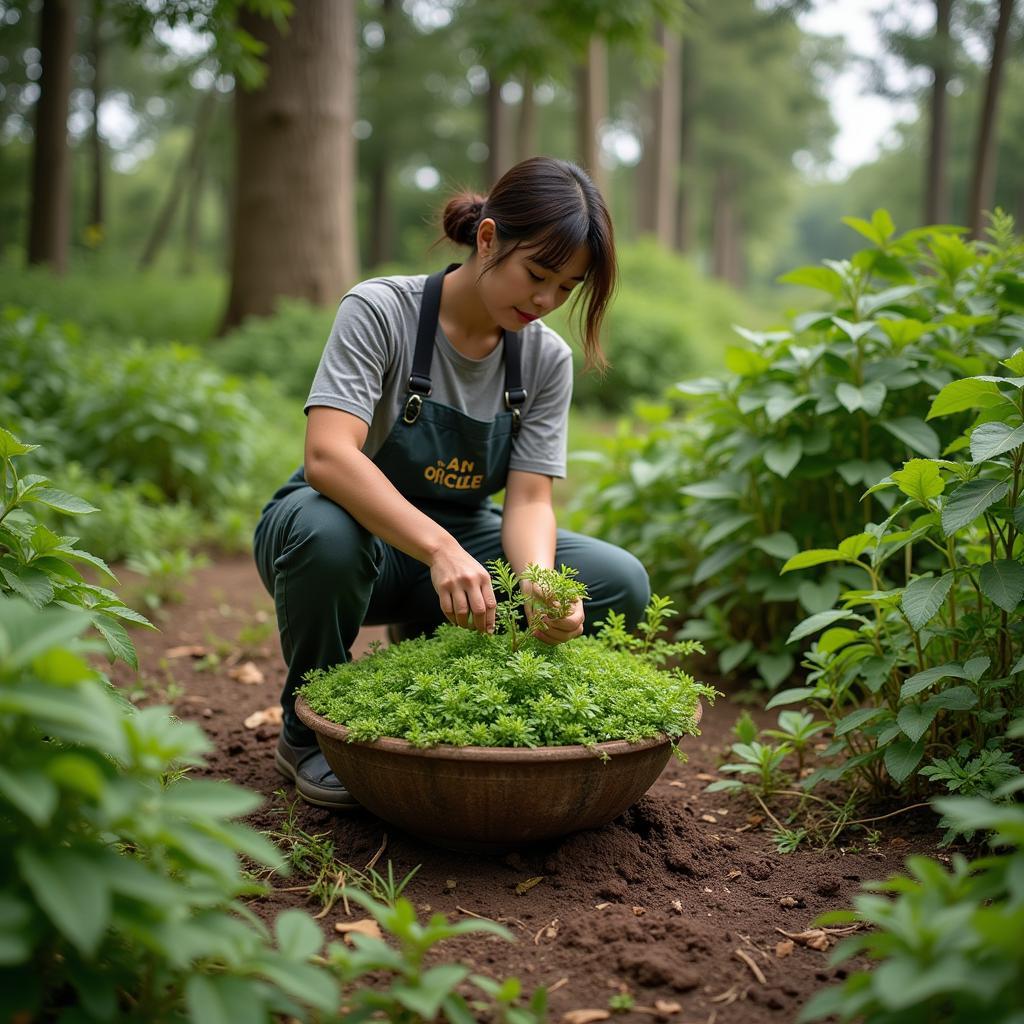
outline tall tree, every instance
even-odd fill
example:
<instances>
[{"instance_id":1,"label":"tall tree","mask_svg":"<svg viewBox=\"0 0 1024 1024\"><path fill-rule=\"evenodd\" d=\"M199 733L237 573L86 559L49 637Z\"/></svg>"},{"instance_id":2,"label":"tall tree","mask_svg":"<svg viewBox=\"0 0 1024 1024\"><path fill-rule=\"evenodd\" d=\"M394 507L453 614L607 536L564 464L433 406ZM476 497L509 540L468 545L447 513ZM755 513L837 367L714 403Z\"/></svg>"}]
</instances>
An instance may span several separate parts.
<instances>
[{"instance_id":1,"label":"tall tree","mask_svg":"<svg viewBox=\"0 0 1024 1024\"><path fill-rule=\"evenodd\" d=\"M89 147L91 170L91 193L88 216L88 231L97 244L102 240L105 221L105 161L104 148L99 123L100 112L105 86L105 73L106 69L104 27L104 0L93 0L90 30L90 56L92 68L91 92L92 100L92 121L89 134Z\"/></svg>"},{"instance_id":2,"label":"tall tree","mask_svg":"<svg viewBox=\"0 0 1024 1024\"><path fill-rule=\"evenodd\" d=\"M981 238L984 226L984 213L992 208L995 188L996 164L996 130L1001 84L1005 61L1008 37L1013 14L1014 0L999 0L996 24L994 29L990 63L979 121L968 208L969 220L972 237Z\"/></svg>"},{"instance_id":3,"label":"tall tree","mask_svg":"<svg viewBox=\"0 0 1024 1024\"><path fill-rule=\"evenodd\" d=\"M934 0L936 13L932 67L932 80L930 110L930 125L925 188L924 224L946 223L950 218L950 203L948 177L949 147L948 85L950 76L952 0Z\"/></svg>"},{"instance_id":4,"label":"tall tree","mask_svg":"<svg viewBox=\"0 0 1024 1024\"><path fill-rule=\"evenodd\" d=\"M75 44L76 0L44 0L41 11L39 45L43 74L40 80L40 95L36 108L29 232L27 256L29 264L48 264L59 274L67 269L70 240L70 184L71 154L67 144L67 124L72 73L71 62Z\"/></svg>"},{"instance_id":5,"label":"tall tree","mask_svg":"<svg viewBox=\"0 0 1024 1024\"><path fill-rule=\"evenodd\" d=\"M578 65L576 71L576 98L577 159L590 175L594 183L603 194L607 195L607 176L600 157L600 127L608 117L608 62L607 43L605 39L595 35L588 42L585 60Z\"/></svg>"},{"instance_id":6,"label":"tall tree","mask_svg":"<svg viewBox=\"0 0 1024 1024\"><path fill-rule=\"evenodd\" d=\"M355 142L356 34L355 0L303 0L286 25L245 10L240 17L242 28L263 45L267 75L260 88L239 90L235 102L237 149L230 295L222 330L235 326L248 316L269 314L280 296L302 297L319 304L332 303L358 275L355 206Z\"/></svg>"}]
</instances>

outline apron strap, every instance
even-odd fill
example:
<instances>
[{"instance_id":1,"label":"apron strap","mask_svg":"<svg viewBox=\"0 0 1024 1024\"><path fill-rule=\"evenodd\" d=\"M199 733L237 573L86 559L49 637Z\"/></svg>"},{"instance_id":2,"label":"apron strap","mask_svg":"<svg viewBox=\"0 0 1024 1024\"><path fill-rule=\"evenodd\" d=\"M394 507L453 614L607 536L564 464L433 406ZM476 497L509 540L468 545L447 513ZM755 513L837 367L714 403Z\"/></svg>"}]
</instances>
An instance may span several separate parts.
<instances>
[{"instance_id":1,"label":"apron strap","mask_svg":"<svg viewBox=\"0 0 1024 1024\"><path fill-rule=\"evenodd\" d=\"M408 396L402 418L405 423L412 424L418 417L423 400L433 392L430 373L444 277L461 265L453 262L444 270L428 276L425 283L418 322L412 369L407 385ZM512 412L512 433L518 434L521 424L521 408L527 397L527 391L522 387L521 366L521 340L518 332L503 331L504 346L505 382L504 400L506 408Z\"/></svg>"}]
</instances>

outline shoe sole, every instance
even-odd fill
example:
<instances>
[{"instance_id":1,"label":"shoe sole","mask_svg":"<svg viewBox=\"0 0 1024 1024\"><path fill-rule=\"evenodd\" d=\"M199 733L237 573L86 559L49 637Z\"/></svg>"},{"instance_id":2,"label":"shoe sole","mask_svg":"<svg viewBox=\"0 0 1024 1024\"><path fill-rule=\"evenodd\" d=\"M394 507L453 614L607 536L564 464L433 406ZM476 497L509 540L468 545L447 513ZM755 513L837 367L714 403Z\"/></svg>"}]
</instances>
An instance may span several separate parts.
<instances>
[{"instance_id":1,"label":"shoe sole","mask_svg":"<svg viewBox=\"0 0 1024 1024\"><path fill-rule=\"evenodd\" d=\"M296 792L303 801L311 805L331 810L351 810L359 808L360 804L350 795L346 801L340 801L336 795L337 791L307 783L300 784L295 768L283 757L280 751L275 751L275 765L278 773L295 784Z\"/></svg>"}]
</instances>

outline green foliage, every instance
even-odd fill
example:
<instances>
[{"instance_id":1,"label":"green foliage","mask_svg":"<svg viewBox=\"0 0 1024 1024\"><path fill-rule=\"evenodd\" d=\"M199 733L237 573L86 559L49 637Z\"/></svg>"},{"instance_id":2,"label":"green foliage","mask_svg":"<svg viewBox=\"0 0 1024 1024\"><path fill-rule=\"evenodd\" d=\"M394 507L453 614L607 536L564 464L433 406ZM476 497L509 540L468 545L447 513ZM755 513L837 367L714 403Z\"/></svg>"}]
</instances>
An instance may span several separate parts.
<instances>
[{"instance_id":1,"label":"green foliage","mask_svg":"<svg viewBox=\"0 0 1024 1024\"><path fill-rule=\"evenodd\" d=\"M519 1005L523 985L514 977L501 982L473 972L462 964L442 964L426 968L425 958L439 942L469 934L490 934L511 942L513 937L504 926L489 920L462 921L450 924L440 912L432 915L425 925L420 923L411 902L399 896L391 906L378 903L358 889L348 896L371 914L384 934L396 941L397 949L375 936L354 932L349 935L352 949L336 942L329 947L328 960L346 987L372 975L378 983L383 972L387 985L346 989L346 1002L340 1020L356 1022L379 1016L397 1024L411 1024L439 1020L454 1024L466 1024L486 1013L486 1019L505 1024L539 1024L546 1020L546 989L538 988L525 1006ZM468 984L479 990L483 997L468 999L457 990Z\"/></svg>"},{"instance_id":2,"label":"green foliage","mask_svg":"<svg viewBox=\"0 0 1024 1024\"><path fill-rule=\"evenodd\" d=\"M873 490L913 456L930 464L967 446L968 402L981 409L972 455L1000 459L1018 443L1015 420L1000 420L992 405L1010 385L999 364L1019 348L1023 322L1012 295L1024 272L1024 250L1004 218L994 225L990 243L963 243L956 228L933 227L897 234L884 210L870 220L849 222L876 244L846 260L796 270L783 279L823 293L818 308L794 315L785 331L739 331L749 345L726 350L728 376L687 380L676 389L684 405L640 408L644 430L622 426L603 454L604 467L576 498L574 524L630 549L648 566L656 590L688 595L692 617L682 633L717 647L723 672L754 668L765 686L774 690L792 673L796 662L784 643L800 615L831 611L843 590L864 586L855 546L876 544L874 536L861 537L866 517L889 515L896 505L898 482ZM946 515L971 519L977 501L1007 502L997 489L982 495L972 469ZM985 571L987 591L1010 603L1018 574L1002 558ZM924 581L909 596L913 615L923 615L940 594ZM912 569L927 580L931 547L908 544ZM826 571L779 577L778 569L786 563L804 570L829 563ZM835 538L850 538L841 557L835 555ZM942 395L939 413L928 412L935 395ZM937 482L931 478L916 483L926 490Z\"/></svg>"},{"instance_id":3,"label":"green foliage","mask_svg":"<svg viewBox=\"0 0 1024 1024\"><path fill-rule=\"evenodd\" d=\"M557 620L567 616L575 602L587 596L586 587L575 579L579 572L564 565L558 570L543 568L533 562L525 568L521 577L514 573L508 563L499 558L487 563L496 590L504 595L496 610L496 626L502 630L512 655L518 651L526 637L535 635L544 616ZM520 627L521 613L526 611L528 619L528 627L524 632ZM529 594L520 587L523 582L530 584Z\"/></svg>"},{"instance_id":4,"label":"green foliage","mask_svg":"<svg viewBox=\"0 0 1024 1024\"><path fill-rule=\"evenodd\" d=\"M54 608L40 611L21 601L0 596L0 896L4 925L0 954L0 1015L3 1019L64 1020L93 1021L212 1022L239 1020L270 1022L280 1014L306 1021L311 1009L330 1013L338 1003L337 981L311 962L323 945L322 932L303 912L287 911L277 918L272 935L241 901L260 892L243 871L242 859L275 868L281 856L263 837L232 820L253 810L261 798L229 783L188 778L186 768L200 765L208 743L198 726L177 722L158 706L136 712L92 671L83 655L96 647L79 639L91 620L85 612Z\"/></svg>"},{"instance_id":5,"label":"green foliage","mask_svg":"<svg viewBox=\"0 0 1024 1024\"><path fill-rule=\"evenodd\" d=\"M511 610L498 618L514 629L490 635L443 624L433 638L418 638L385 648L359 661L312 672L302 692L313 710L348 727L352 741L373 741L384 735L405 739L416 746L451 745L527 747L597 743L619 739L637 741L661 734L676 737L695 732L694 718L699 697L713 698L714 692L680 669L658 669L656 661L669 651L650 635L636 657L630 640L623 641L621 622L607 621L597 637L581 637L553 646L520 632L515 625L515 602L508 602ZM515 588L515 575L504 565L495 567L497 587ZM645 619L649 624L671 611L663 601ZM563 575L561 585L569 594L576 582ZM672 653L688 653L696 647L685 645Z\"/></svg>"},{"instance_id":6,"label":"green foliage","mask_svg":"<svg viewBox=\"0 0 1024 1024\"><path fill-rule=\"evenodd\" d=\"M1024 995L1020 986L1024 965L1024 809L977 798L957 797L936 800L936 807L961 831L992 830L994 846L1007 850L969 863L960 855L954 855L950 871L924 856L907 859L908 874L864 886L870 891L855 898L856 911L829 914L819 922L832 924L862 922L872 930L845 940L834 950L833 963L840 963L860 954L883 963L872 970L854 970L841 985L819 992L800 1013L799 1022L820 1020L835 1014L841 1022L856 1020L871 1024L972 1024L976 1021L1009 1024L1024 1015Z\"/></svg>"},{"instance_id":7,"label":"green foliage","mask_svg":"<svg viewBox=\"0 0 1024 1024\"><path fill-rule=\"evenodd\" d=\"M78 538L56 534L37 519L37 511L44 508L75 516L97 512L95 508L76 496L51 486L47 478L38 474L19 475L15 461L31 453L37 446L20 442L14 435L0 427L0 594L16 594L38 609L50 604L83 609L92 625L105 640L112 660L119 657L137 668L136 651L123 622L152 627L147 619L127 606L110 589L86 582L76 565L85 565L116 584L116 578L103 560L77 547Z\"/></svg>"},{"instance_id":8,"label":"green foliage","mask_svg":"<svg viewBox=\"0 0 1024 1024\"><path fill-rule=\"evenodd\" d=\"M122 557L167 544L220 540L228 546L247 545L251 526L263 501L301 459L301 417L269 382L240 382L211 367L196 350L173 344L148 346L140 341L119 344L104 336L86 342L81 331L71 323L58 328L42 316L7 307L0 318L0 417L20 432L44 442L33 466L61 483L77 482L105 509L108 503L119 529L89 535L89 542L107 558ZM47 524L58 531L66 526L61 510L54 510Z\"/></svg>"}]
</instances>

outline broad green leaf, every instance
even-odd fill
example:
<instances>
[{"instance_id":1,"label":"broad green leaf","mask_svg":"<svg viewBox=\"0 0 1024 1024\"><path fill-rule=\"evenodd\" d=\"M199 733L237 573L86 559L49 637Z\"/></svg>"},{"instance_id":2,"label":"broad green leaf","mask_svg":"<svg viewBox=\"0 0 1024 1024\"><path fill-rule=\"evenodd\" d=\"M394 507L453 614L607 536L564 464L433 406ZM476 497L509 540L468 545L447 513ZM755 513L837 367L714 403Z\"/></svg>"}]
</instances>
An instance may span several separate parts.
<instances>
[{"instance_id":1,"label":"broad green leaf","mask_svg":"<svg viewBox=\"0 0 1024 1024\"><path fill-rule=\"evenodd\" d=\"M967 378L953 381L942 388L932 403L926 419L934 418L973 408L987 408L1000 404L1005 400L995 383L974 378Z\"/></svg>"},{"instance_id":2,"label":"broad green leaf","mask_svg":"<svg viewBox=\"0 0 1024 1024\"><path fill-rule=\"evenodd\" d=\"M761 679L765 682L770 690L774 690L786 679L791 675L795 664L793 657L787 652L782 652L778 654L763 653L756 656L755 663Z\"/></svg>"},{"instance_id":3,"label":"broad green leaf","mask_svg":"<svg viewBox=\"0 0 1024 1024\"><path fill-rule=\"evenodd\" d=\"M832 316L832 322L855 343L875 326L875 322L872 320L856 323L852 323L838 316Z\"/></svg>"},{"instance_id":4,"label":"broad green leaf","mask_svg":"<svg viewBox=\"0 0 1024 1024\"><path fill-rule=\"evenodd\" d=\"M30 452L37 449L40 446L32 444L25 444L20 441L11 433L4 428L0 428L0 458L10 459Z\"/></svg>"},{"instance_id":5,"label":"broad green leaf","mask_svg":"<svg viewBox=\"0 0 1024 1024\"><path fill-rule=\"evenodd\" d=\"M753 644L748 639L732 645L720 651L718 662L719 669L723 674L728 675L743 661L753 648Z\"/></svg>"},{"instance_id":6,"label":"broad green leaf","mask_svg":"<svg viewBox=\"0 0 1024 1024\"><path fill-rule=\"evenodd\" d=\"M796 540L787 532L778 532L767 536L759 538L753 541L753 546L778 559L785 560L792 558L799 550Z\"/></svg>"},{"instance_id":7,"label":"broad green leaf","mask_svg":"<svg viewBox=\"0 0 1024 1024\"><path fill-rule=\"evenodd\" d=\"M450 964L431 968L423 974L418 985L393 985L390 991L392 996L404 1007L419 1015L420 1019L427 1021L433 1020L443 1001L469 973L469 968L458 965Z\"/></svg>"},{"instance_id":8,"label":"broad green leaf","mask_svg":"<svg viewBox=\"0 0 1024 1024\"><path fill-rule=\"evenodd\" d=\"M930 499L943 493L944 485L939 468L933 461L925 459L913 459L904 463L903 469L892 472L891 477L904 494L926 505Z\"/></svg>"},{"instance_id":9,"label":"broad green leaf","mask_svg":"<svg viewBox=\"0 0 1024 1024\"><path fill-rule=\"evenodd\" d=\"M818 652L830 653L858 640L860 636L860 632L844 627L833 627L824 632L818 641Z\"/></svg>"},{"instance_id":10,"label":"broad green leaf","mask_svg":"<svg viewBox=\"0 0 1024 1024\"><path fill-rule=\"evenodd\" d=\"M790 436L784 440L770 443L765 450L764 455L765 464L775 473L782 478L786 479L799 462L803 453L803 445L800 436Z\"/></svg>"},{"instance_id":11,"label":"broad green leaf","mask_svg":"<svg viewBox=\"0 0 1024 1024\"><path fill-rule=\"evenodd\" d=\"M884 403L887 393L885 385L875 380L859 387L843 382L836 386L835 394L840 403L851 413L861 409L870 415L875 416L879 414Z\"/></svg>"},{"instance_id":12,"label":"broad green leaf","mask_svg":"<svg viewBox=\"0 0 1024 1024\"><path fill-rule=\"evenodd\" d=\"M1018 348L1010 357L1002 361L1002 365L1010 369L1012 373L1019 375L1024 375L1024 348Z\"/></svg>"},{"instance_id":13,"label":"broad green leaf","mask_svg":"<svg viewBox=\"0 0 1024 1024\"><path fill-rule=\"evenodd\" d=\"M735 478L730 477L701 482L680 487L680 493L693 497L703 499L734 499L739 497L739 485Z\"/></svg>"},{"instance_id":14,"label":"broad green leaf","mask_svg":"<svg viewBox=\"0 0 1024 1024\"><path fill-rule=\"evenodd\" d=\"M115 583L119 580L103 559L88 552L82 551L76 548L61 552L60 556L68 560L81 561L93 566L99 570Z\"/></svg>"},{"instance_id":15,"label":"broad green leaf","mask_svg":"<svg viewBox=\"0 0 1024 1024\"><path fill-rule=\"evenodd\" d=\"M32 492L31 499L56 510L72 514L87 514L99 511L96 507L76 496L55 488L39 488Z\"/></svg>"},{"instance_id":16,"label":"broad green leaf","mask_svg":"<svg viewBox=\"0 0 1024 1024\"><path fill-rule=\"evenodd\" d=\"M926 705L909 704L901 708L897 716L897 721L902 731L911 741L916 743L925 733L938 713L938 707Z\"/></svg>"},{"instance_id":17,"label":"broad green leaf","mask_svg":"<svg viewBox=\"0 0 1024 1024\"><path fill-rule=\"evenodd\" d=\"M838 549L841 555L850 560L856 560L865 551L876 545L877 539L869 533L862 533L845 538L840 543Z\"/></svg>"},{"instance_id":18,"label":"broad green leaf","mask_svg":"<svg viewBox=\"0 0 1024 1024\"><path fill-rule=\"evenodd\" d=\"M714 576L729 566L750 549L746 543L732 542L719 548L700 562L695 570L693 580L695 584L700 583Z\"/></svg>"},{"instance_id":19,"label":"broad green leaf","mask_svg":"<svg viewBox=\"0 0 1024 1024\"><path fill-rule=\"evenodd\" d=\"M785 563L780 571L781 573L811 567L817 565L835 561L845 561L844 556L836 549L810 549L794 556Z\"/></svg>"},{"instance_id":20,"label":"broad green leaf","mask_svg":"<svg viewBox=\"0 0 1024 1024\"><path fill-rule=\"evenodd\" d=\"M946 597L953 583L953 573L947 573L939 577L924 577L916 579L905 588L901 603L909 622L915 630L920 630L931 620L938 611Z\"/></svg>"},{"instance_id":21,"label":"broad green leaf","mask_svg":"<svg viewBox=\"0 0 1024 1024\"><path fill-rule=\"evenodd\" d=\"M949 677L960 678L967 678L964 668L956 663L947 663L921 671L910 677L903 683L900 693L900 699L905 700L921 692L938 680Z\"/></svg>"},{"instance_id":22,"label":"broad green leaf","mask_svg":"<svg viewBox=\"0 0 1024 1024\"><path fill-rule=\"evenodd\" d=\"M843 223L871 241L880 248L884 248L887 240L887 236L881 232L877 226L872 222L861 218L850 216L845 216L841 218Z\"/></svg>"},{"instance_id":23,"label":"broad green leaf","mask_svg":"<svg viewBox=\"0 0 1024 1024\"><path fill-rule=\"evenodd\" d=\"M827 267L811 266L804 266L793 270L778 277L779 282L818 289L836 296L841 295L843 290L843 281L839 274Z\"/></svg>"},{"instance_id":24,"label":"broad green leaf","mask_svg":"<svg viewBox=\"0 0 1024 1024\"><path fill-rule=\"evenodd\" d=\"M1014 612L1024 595L1024 565L1014 560L1006 559L999 559L981 565L979 581L982 592L1000 608L1009 613Z\"/></svg>"},{"instance_id":25,"label":"broad green leaf","mask_svg":"<svg viewBox=\"0 0 1024 1024\"><path fill-rule=\"evenodd\" d=\"M752 521L754 517L748 513L737 513L718 520L701 539L699 545L699 550L705 550L731 534L741 527Z\"/></svg>"},{"instance_id":26,"label":"broad green leaf","mask_svg":"<svg viewBox=\"0 0 1024 1024\"><path fill-rule=\"evenodd\" d=\"M858 618L853 613L843 610L836 609L818 613L805 619L794 628L785 642L789 644L812 634L837 621Z\"/></svg>"},{"instance_id":27,"label":"broad green leaf","mask_svg":"<svg viewBox=\"0 0 1024 1024\"><path fill-rule=\"evenodd\" d=\"M165 811L180 814L191 819L198 817L231 818L247 814L263 803L263 797L228 782L185 778L180 780L164 791L161 802Z\"/></svg>"},{"instance_id":28,"label":"broad green leaf","mask_svg":"<svg viewBox=\"0 0 1024 1024\"><path fill-rule=\"evenodd\" d=\"M992 505L999 501L1007 494L1010 485L1008 480L976 479L967 482L950 494L944 502L941 513L941 520L944 534L948 537L973 522Z\"/></svg>"},{"instance_id":29,"label":"broad green leaf","mask_svg":"<svg viewBox=\"0 0 1024 1024\"><path fill-rule=\"evenodd\" d=\"M243 1021L262 1021L269 1018L268 1009L257 994L257 990L251 981L229 975L206 975L193 972L186 982L185 993L189 1024L239 1024Z\"/></svg>"},{"instance_id":30,"label":"broad green leaf","mask_svg":"<svg viewBox=\"0 0 1024 1024\"><path fill-rule=\"evenodd\" d=\"M720 378L712 377L702 377L680 382L675 385L675 389L684 394L693 395L721 394L726 389L726 382Z\"/></svg>"},{"instance_id":31,"label":"broad green leaf","mask_svg":"<svg viewBox=\"0 0 1024 1024\"><path fill-rule=\"evenodd\" d=\"M50 820L57 806L60 794L54 782L45 775L23 769L19 769L15 774L0 766L0 797L4 798L39 828L45 827Z\"/></svg>"},{"instance_id":32,"label":"broad green leaf","mask_svg":"<svg viewBox=\"0 0 1024 1024\"><path fill-rule=\"evenodd\" d=\"M830 609L834 606L840 592L840 585L833 580L827 580L820 583L806 580L800 583L798 590L798 599L801 605L807 613L812 614Z\"/></svg>"},{"instance_id":33,"label":"broad green leaf","mask_svg":"<svg viewBox=\"0 0 1024 1024\"><path fill-rule=\"evenodd\" d=\"M861 728L866 724L883 714L887 709L883 707L871 707L858 709L843 717L836 726L835 735L840 736Z\"/></svg>"},{"instance_id":34,"label":"broad green leaf","mask_svg":"<svg viewBox=\"0 0 1024 1024\"><path fill-rule=\"evenodd\" d=\"M37 608L41 608L53 601L54 591L52 579L48 574L29 565L15 564L11 559L5 564L0 565L0 592L7 588Z\"/></svg>"},{"instance_id":35,"label":"broad green leaf","mask_svg":"<svg viewBox=\"0 0 1024 1024\"><path fill-rule=\"evenodd\" d=\"M134 669L138 668L137 654L134 646L126 630L119 621L101 612L92 613L93 625L106 641L110 649L111 660L121 659Z\"/></svg>"},{"instance_id":36,"label":"broad green leaf","mask_svg":"<svg viewBox=\"0 0 1024 1024\"><path fill-rule=\"evenodd\" d=\"M53 648L63 647L73 643L87 627L90 620L88 614L82 611L57 608L48 608L42 613L26 603L15 599L0 597L0 662L9 671L17 670L30 664L40 655ZM11 642L16 638L16 646Z\"/></svg>"},{"instance_id":37,"label":"broad green leaf","mask_svg":"<svg viewBox=\"0 0 1024 1024\"><path fill-rule=\"evenodd\" d=\"M760 353L749 349L744 349L730 346L725 351L725 365L729 371L740 376L757 376L765 372L771 365L770 361Z\"/></svg>"},{"instance_id":38,"label":"broad green leaf","mask_svg":"<svg viewBox=\"0 0 1024 1024\"><path fill-rule=\"evenodd\" d=\"M935 330L934 326L917 320L909 319L886 319L879 319L878 324L897 349L901 349L907 345L917 341L927 333Z\"/></svg>"},{"instance_id":39,"label":"broad green leaf","mask_svg":"<svg viewBox=\"0 0 1024 1024\"><path fill-rule=\"evenodd\" d=\"M923 421L915 417L902 417L891 420L882 420L880 426L905 444L914 451L928 458L937 459L940 454L941 443L939 437L934 430Z\"/></svg>"},{"instance_id":40,"label":"broad green leaf","mask_svg":"<svg viewBox=\"0 0 1024 1024\"><path fill-rule=\"evenodd\" d=\"M991 658L987 656L983 655L969 659L963 666L964 677L974 683L978 682L991 665Z\"/></svg>"},{"instance_id":41,"label":"broad green leaf","mask_svg":"<svg viewBox=\"0 0 1024 1024\"><path fill-rule=\"evenodd\" d=\"M970 438L970 448L973 462L978 463L995 458L1024 444L1024 425L1012 429L1008 424L998 422L982 423L972 431Z\"/></svg>"},{"instance_id":42,"label":"broad green leaf","mask_svg":"<svg viewBox=\"0 0 1024 1024\"><path fill-rule=\"evenodd\" d=\"M978 700L977 696L971 688L966 686L958 686L941 691L928 698L924 705L929 708L962 711L968 710L975 706Z\"/></svg>"},{"instance_id":43,"label":"broad green leaf","mask_svg":"<svg viewBox=\"0 0 1024 1024\"><path fill-rule=\"evenodd\" d=\"M815 692L815 687L799 687L785 690L773 696L766 705L766 710L770 710L775 707L802 702L810 698Z\"/></svg>"},{"instance_id":44,"label":"broad green leaf","mask_svg":"<svg viewBox=\"0 0 1024 1024\"><path fill-rule=\"evenodd\" d=\"M286 910L278 916L274 925L275 936L279 950L290 959L305 961L320 952L324 944L324 937L320 928L310 916L301 910Z\"/></svg>"},{"instance_id":45,"label":"broad green leaf","mask_svg":"<svg viewBox=\"0 0 1024 1024\"><path fill-rule=\"evenodd\" d=\"M909 738L891 743L885 748L884 759L885 766L889 774L897 784L903 784L920 762L924 753L924 745L921 741L913 742Z\"/></svg>"},{"instance_id":46,"label":"broad green leaf","mask_svg":"<svg viewBox=\"0 0 1024 1024\"><path fill-rule=\"evenodd\" d=\"M806 394L801 395L772 395L766 402L764 407L766 415L770 423L777 423L803 404L811 400L813 396Z\"/></svg>"},{"instance_id":47,"label":"broad green leaf","mask_svg":"<svg viewBox=\"0 0 1024 1024\"><path fill-rule=\"evenodd\" d=\"M92 859L68 848L41 849L19 844L14 851L20 873L36 901L68 942L84 956L89 957L95 952L108 925L111 909L110 891L105 875Z\"/></svg>"},{"instance_id":48,"label":"broad green leaf","mask_svg":"<svg viewBox=\"0 0 1024 1024\"><path fill-rule=\"evenodd\" d=\"M895 232L895 225L889 212L884 208L878 208L872 213L871 223L878 237L881 238L883 246L892 237Z\"/></svg>"}]
</instances>

